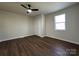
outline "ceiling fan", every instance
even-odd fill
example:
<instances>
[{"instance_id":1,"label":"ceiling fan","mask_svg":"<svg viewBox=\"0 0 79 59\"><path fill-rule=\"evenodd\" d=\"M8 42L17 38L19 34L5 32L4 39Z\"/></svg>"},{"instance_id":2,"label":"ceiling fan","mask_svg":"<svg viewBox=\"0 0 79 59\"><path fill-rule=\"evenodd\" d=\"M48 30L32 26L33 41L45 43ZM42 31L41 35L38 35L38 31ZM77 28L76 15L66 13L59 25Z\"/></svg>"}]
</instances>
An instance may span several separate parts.
<instances>
[{"instance_id":1,"label":"ceiling fan","mask_svg":"<svg viewBox=\"0 0 79 59\"><path fill-rule=\"evenodd\" d=\"M39 9L32 9L30 4L25 4L27 5L21 4L21 6L25 8L27 11L27 13L31 13L33 11L39 11Z\"/></svg>"}]
</instances>

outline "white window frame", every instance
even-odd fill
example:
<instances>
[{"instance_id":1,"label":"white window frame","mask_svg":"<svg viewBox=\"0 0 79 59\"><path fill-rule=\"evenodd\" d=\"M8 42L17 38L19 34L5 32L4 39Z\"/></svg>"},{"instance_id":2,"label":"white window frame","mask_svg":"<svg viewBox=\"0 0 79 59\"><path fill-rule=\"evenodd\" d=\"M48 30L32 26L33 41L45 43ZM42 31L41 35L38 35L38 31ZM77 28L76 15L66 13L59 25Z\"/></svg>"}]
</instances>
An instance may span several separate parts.
<instances>
[{"instance_id":1,"label":"white window frame","mask_svg":"<svg viewBox=\"0 0 79 59\"><path fill-rule=\"evenodd\" d=\"M55 30L66 30L66 14L65 13L57 15L54 16L54 25L55 25ZM62 18L60 18L61 16ZM61 21L59 21L60 19ZM57 18L58 17L58 19ZM58 25L58 24L60 24ZM58 20L58 21L57 21ZM62 24L62 25L61 25ZM57 27L58 26L58 27Z\"/></svg>"}]
</instances>

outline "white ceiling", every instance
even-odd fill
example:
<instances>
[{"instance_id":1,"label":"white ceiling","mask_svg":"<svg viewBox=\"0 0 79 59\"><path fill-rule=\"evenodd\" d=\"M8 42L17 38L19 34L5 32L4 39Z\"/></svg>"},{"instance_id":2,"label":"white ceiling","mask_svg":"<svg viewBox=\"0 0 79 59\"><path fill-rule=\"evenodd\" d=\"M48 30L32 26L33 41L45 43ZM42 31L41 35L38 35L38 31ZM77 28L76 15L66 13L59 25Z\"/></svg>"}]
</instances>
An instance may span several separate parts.
<instances>
[{"instance_id":1,"label":"white ceiling","mask_svg":"<svg viewBox=\"0 0 79 59\"><path fill-rule=\"evenodd\" d=\"M25 9L21 6L20 5L20 4L24 4L28 3L32 5L32 8L38 8L39 10L40 11L35 11L30 14L32 16L40 14L45 14L58 11L59 10L63 9L72 5L76 3L77 2L0 2L0 10L2 10L12 12L23 14L28 14L26 13L26 9Z\"/></svg>"}]
</instances>

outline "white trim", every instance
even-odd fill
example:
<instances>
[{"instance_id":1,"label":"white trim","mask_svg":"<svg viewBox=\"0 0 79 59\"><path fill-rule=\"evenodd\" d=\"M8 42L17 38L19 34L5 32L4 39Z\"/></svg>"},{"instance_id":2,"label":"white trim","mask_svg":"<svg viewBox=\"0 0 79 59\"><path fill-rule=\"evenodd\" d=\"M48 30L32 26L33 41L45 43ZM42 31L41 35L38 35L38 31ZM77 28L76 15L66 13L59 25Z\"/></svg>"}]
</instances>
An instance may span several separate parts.
<instances>
[{"instance_id":1,"label":"white trim","mask_svg":"<svg viewBox=\"0 0 79 59\"><path fill-rule=\"evenodd\" d=\"M48 35L40 36L42 35L36 35L42 37L43 37L47 36L53 38L55 38L61 40L72 43L77 44L79 45L79 42L72 41L70 40L64 39L57 37L50 36ZM7 39L0 40L0 42L10 40L20 38L33 35L33 34L29 35L28 35L16 37Z\"/></svg>"},{"instance_id":2,"label":"white trim","mask_svg":"<svg viewBox=\"0 0 79 59\"><path fill-rule=\"evenodd\" d=\"M52 37L54 36L45 35L52 38L55 38L61 40L68 42L79 45L79 42L73 41L67 39L63 39L58 37Z\"/></svg>"},{"instance_id":3,"label":"white trim","mask_svg":"<svg viewBox=\"0 0 79 59\"><path fill-rule=\"evenodd\" d=\"M1 39L0 42L10 40L19 38L23 38L24 37L33 35L32 33L31 35L27 35L15 37L7 39Z\"/></svg>"},{"instance_id":4,"label":"white trim","mask_svg":"<svg viewBox=\"0 0 79 59\"><path fill-rule=\"evenodd\" d=\"M40 35L34 34L41 37L45 37L45 35Z\"/></svg>"}]
</instances>

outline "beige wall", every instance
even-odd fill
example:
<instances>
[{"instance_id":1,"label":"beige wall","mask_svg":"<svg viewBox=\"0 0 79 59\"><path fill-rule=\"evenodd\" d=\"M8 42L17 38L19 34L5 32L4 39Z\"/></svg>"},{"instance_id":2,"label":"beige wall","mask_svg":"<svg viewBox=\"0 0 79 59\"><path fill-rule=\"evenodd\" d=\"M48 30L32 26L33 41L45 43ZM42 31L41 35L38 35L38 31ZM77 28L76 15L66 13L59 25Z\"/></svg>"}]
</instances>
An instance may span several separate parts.
<instances>
[{"instance_id":1,"label":"beige wall","mask_svg":"<svg viewBox=\"0 0 79 59\"><path fill-rule=\"evenodd\" d=\"M34 19L34 29L35 35L38 35L42 37L45 35L45 27L44 29L45 25L45 16L42 14L35 16Z\"/></svg>"},{"instance_id":2,"label":"beige wall","mask_svg":"<svg viewBox=\"0 0 79 59\"><path fill-rule=\"evenodd\" d=\"M45 21L46 25L46 35L52 37L53 37L67 41L73 42L74 43L78 43L79 45L79 4L75 5L60 11L54 13L48 14L45 16L46 22ZM60 14L61 14L64 13L66 14L66 30L65 31L61 31L55 30L54 25L54 16Z\"/></svg>"},{"instance_id":3,"label":"beige wall","mask_svg":"<svg viewBox=\"0 0 79 59\"><path fill-rule=\"evenodd\" d=\"M24 15L21 15L9 12L4 11L0 11L0 41L3 41L9 39L18 38L23 36L32 35L33 33L32 29L33 30L32 24L33 26L32 22L32 18L28 16Z\"/></svg>"}]
</instances>

